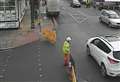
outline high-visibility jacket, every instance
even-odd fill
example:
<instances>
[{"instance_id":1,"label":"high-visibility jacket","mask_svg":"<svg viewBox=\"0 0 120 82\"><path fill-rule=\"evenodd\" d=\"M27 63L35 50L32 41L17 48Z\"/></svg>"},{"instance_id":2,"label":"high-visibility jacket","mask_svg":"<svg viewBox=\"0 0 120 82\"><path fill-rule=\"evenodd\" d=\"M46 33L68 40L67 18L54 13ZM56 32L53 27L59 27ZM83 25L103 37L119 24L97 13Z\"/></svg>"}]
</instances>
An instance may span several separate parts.
<instances>
[{"instance_id":1,"label":"high-visibility jacket","mask_svg":"<svg viewBox=\"0 0 120 82\"><path fill-rule=\"evenodd\" d=\"M66 54L70 54L70 51L71 47L69 42L65 41L63 45L63 53Z\"/></svg>"},{"instance_id":2,"label":"high-visibility jacket","mask_svg":"<svg viewBox=\"0 0 120 82\"><path fill-rule=\"evenodd\" d=\"M90 4L90 0L86 0L86 4Z\"/></svg>"}]
</instances>

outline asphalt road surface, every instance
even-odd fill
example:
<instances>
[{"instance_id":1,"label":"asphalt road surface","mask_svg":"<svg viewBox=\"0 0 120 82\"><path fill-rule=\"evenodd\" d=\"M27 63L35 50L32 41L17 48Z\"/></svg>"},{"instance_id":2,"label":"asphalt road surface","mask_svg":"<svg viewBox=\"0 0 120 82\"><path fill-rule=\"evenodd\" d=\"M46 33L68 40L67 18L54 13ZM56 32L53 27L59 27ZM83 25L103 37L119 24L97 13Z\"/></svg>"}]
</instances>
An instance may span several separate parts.
<instances>
[{"instance_id":1,"label":"asphalt road surface","mask_svg":"<svg viewBox=\"0 0 120 82\"><path fill-rule=\"evenodd\" d=\"M71 8L69 2L69 1L62 0L60 4L61 4L61 12L59 18L57 19L58 25L57 32L58 34L57 41L56 45L52 45L47 42L36 41L36 42L20 47L15 49L11 49L7 51L4 51L0 52L0 62L1 60L0 67L0 81L5 81L10 82L8 81L23 82L27 81L44 82L69 82L66 71L63 65L63 61L62 46L65 36L70 35L72 36L72 54L76 63L77 69L78 80L85 80L89 82L120 82L120 78L118 77L114 78L110 77L111 78L105 78L101 75L99 66L96 63L93 59L88 57L86 53L86 41L91 37L99 35L114 34L120 33L120 29L109 28L107 25L99 23L98 17L99 13L99 11L95 9L91 8L84 8L84 6L81 8Z\"/></svg>"},{"instance_id":2,"label":"asphalt road surface","mask_svg":"<svg viewBox=\"0 0 120 82\"><path fill-rule=\"evenodd\" d=\"M105 78L101 75L99 66L96 63L93 59L88 57L86 53L86 41L90 38L94 36L105 35L110 35L115 34L119 35L120 33L120 29L110 28L106 25L105 24L101 24L98 19L99 13L100 11L96 10L98 9L90 8L85 8L83 5L82 8L71 8L69 2L69 1L62 0L64 1L62 2L61 3L63 8L62 9L61 15L58 21L59 21L59 37L61 37L63 41L63 37L66 35L71 35L73 39L72 40L72 54L77 64L78 75L79 79L81 78L88 81L89 82L118 82L120 81L120 77L112 78L113 77L107 78ZM75 15L76 14L78 15ZM82 16L84 17L81 17Z\"/></svg>"}]
</instances>

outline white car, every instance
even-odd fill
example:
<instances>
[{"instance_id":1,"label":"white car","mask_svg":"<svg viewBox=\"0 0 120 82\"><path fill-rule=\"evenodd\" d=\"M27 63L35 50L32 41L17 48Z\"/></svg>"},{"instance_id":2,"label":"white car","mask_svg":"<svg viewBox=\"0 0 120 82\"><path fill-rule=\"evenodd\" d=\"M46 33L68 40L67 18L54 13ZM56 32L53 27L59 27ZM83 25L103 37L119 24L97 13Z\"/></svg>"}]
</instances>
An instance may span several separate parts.
<instances>
[{"instance_id":1,"label":"white car","mask_svg":"<svg viewBox=\"0 0 120 82\"><path fill-rule=\"evenodd\" d=\"M81 7L81 3L77 0L72 0L71 5L71 7Z\"/></svg>"},{"instance_id":2,"label":"white car","mask_svg":"<svg viewBox=\"0 0 120 82\"><path fill-rule=\"evenodd\" d=\"M99 21L102 22L103 22L109 25L109 27L119 27L120 29L120 17L115 11L111 10L102 10L100 14Z\"/></svg>"},{"instance_id":3,"label":"white car","mask_svg":"<svg viewBox=\"0 0 120 82\"><path fill-rule=\"evenodd\" d=\"M59 16L60 12L60 0L46 0L47 2L46 8L46 12L48 16Z\"/></svg>"},{"instance_id":4,"label":"white car","mask_svg":"<svg viewBox=\"0 0 120 82\"><path fill-rule=\"evenodd\" d=\"M87 43L87 53L88 55L93 57L97 62L101 68L101 73L104 77L109 76L114 76L112 77L119 76L120 76L120 37L112 36L106 36L102 37L94 37L89 39Z\"/></svg>"}]
</instances>

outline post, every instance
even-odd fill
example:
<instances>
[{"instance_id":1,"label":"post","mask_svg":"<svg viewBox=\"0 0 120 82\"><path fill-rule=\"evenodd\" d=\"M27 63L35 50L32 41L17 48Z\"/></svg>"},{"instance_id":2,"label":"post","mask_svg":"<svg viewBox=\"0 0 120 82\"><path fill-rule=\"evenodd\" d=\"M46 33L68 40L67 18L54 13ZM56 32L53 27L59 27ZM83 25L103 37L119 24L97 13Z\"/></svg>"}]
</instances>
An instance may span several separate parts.
<instances>
[{"instance_id":1,"label":"post","mask_svg":"<svg viewBox=\"0 0 120 82\"><path fill-rule=\"evenodd\" d=\"M30 4L31 14L31 29L35 28L34 27L34 0L30 0Z\"/></svg>"}]
</instances>

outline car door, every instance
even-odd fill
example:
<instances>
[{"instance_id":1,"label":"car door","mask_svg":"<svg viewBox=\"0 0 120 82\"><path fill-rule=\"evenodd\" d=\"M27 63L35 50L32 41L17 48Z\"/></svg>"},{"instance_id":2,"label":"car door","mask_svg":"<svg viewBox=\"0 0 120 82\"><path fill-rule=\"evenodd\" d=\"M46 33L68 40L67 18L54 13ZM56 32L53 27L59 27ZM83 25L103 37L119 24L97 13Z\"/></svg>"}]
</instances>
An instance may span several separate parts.
<instances>
[{"instance_id":1,"label":"car door","mask_svg":"<svg viewBox=\"0 0 120 82\"><path fill-rule=\"evenodd\" d=\"M98 44L97 43L97 47L98 47L96 51L97 53L95 54L98 54L94 56L96 56L96 59L99 65L101 64L101 60L102 62L107 56L109 52L110 54L111 50L104 41L100 40Z\"/></svg>"},{"instance_id":2,"label":"car door","mask_svg":"<svg viewBox=\"0 0 120 82\"><path fill-rule=\"evenodd\" d=\"M105 20L107 24L109 24L110 16L108 13L106 13Z\"/></svg>"},{"instance_id":3,"label":"car door","mask_svg":"<svg viewBox=\"0 0 120 82\"><path fill-rule=\"evenodd\" d=\"M105 22L105 11L102 11L101 13L101 17L100 15L102 21Z\"/></svg>"},{"instance_id":4,"label":"car door","mask_svg":"<svg viewBox=\"0 0 120 82\"><path fill-rule=\"evenodd\" d=\"M104 22L108 24L109 18L109 14L105 12L104 15Z\"/></svg>"},{"instance_id":5,"label":"car door","mask_svg":"<svg viewBox=\"0 0 120 82\"><path fill-rule=\"evenodd\" d=\"M96 61L97 61L97 57L98 53L97 55L98 51L99 51L97 46L100 40L97 38L95 39L92 41L91 40L90 47L91 55L93 56Z\"/></svg>"}]
</instances>

